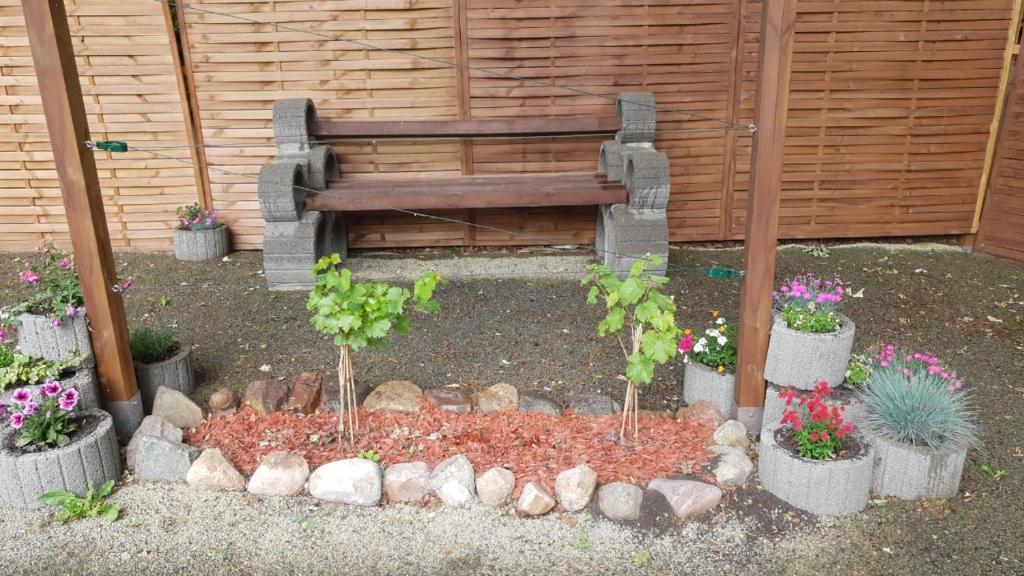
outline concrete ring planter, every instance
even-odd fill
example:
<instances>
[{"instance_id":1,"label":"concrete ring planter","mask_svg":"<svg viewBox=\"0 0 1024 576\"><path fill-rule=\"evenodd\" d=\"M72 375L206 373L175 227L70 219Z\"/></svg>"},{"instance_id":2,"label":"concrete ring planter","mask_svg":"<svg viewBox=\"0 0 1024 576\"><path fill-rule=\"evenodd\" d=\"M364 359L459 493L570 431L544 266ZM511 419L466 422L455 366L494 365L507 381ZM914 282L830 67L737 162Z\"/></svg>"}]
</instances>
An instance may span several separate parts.
<instances>
[{"instance_id":1,"label":"concrete ring planter","mask_svg":"<svg viewBox=\"0 0 1024 576\"><path fill-rule=\"evenodd\" d=\"M875 459L873 478L873 488L880 497L891 496L906 500L938 498L950 498L957 494L967 454L966 448L950 451L942 451L922 446L910 445L894 441L868 429L865 436L874 449Z\"/></svg>"},{"instance_id":2,"label":"concrete ring planter","mask_svg":"<svg viewBox=\"0 0 1024 576\"><path fill-rule=\"evenodd\" d=\"M224 258L229 252L230 246L228 230L226 225L222 225L216 228L204 230L186 230L178 228L173 229L173 240L176 259L183 261L201 261Z\"/></svg>"},{"instance_id":3,"label":"concrete ring planter","mask_svg":"<svg viewBox=\"0 0 1024 576\"><path fill-rule=\"evenodd\" d=\"M151 413L157 390L162 386L178 391L186 395L191 394L194 388L194 377L191 360L191 345L180 345L180 350L172 357L166 360L149 364L135 362L135 369L145 413Z\"/></svg>"},{"instance_id":4,"label":"concrete ring planter","mask_svg":"<svg viewBox=\"0 0 1024 576\"><path fill-rule=\"evenodd\" d=\"M852 422L858 430L865 417L865 406L852 388L844 385L834 389L832 394L826 397L826 401L845 405L846 409L843 414L844 421ZM762 431L779 423L785 408L785 403L777 394L786 387L767 383L762 424Z\"/></svg>"},{"instance_id":5,"label":"concrete ring planter","mask_svg":"<svg viewBox=\"0 0 1024 576\"><path fill-rule=\"evenodd\" d=\"M54 361L66 361L78 356L84 356L83 365L93 365L94 361L87 319L84 310L71 317L62 317L60 327L52 327L50 316L28 313L21 314L19 318L18 339L18 349L28 355Z\"/></svg>"},{"instance_id":6,"label":"concrete ring planter","mask_svg":"<svg viewBox=\"0 0 1024 576\"><path fill-rule=\"evenodd\" d=\"M847 317L838 313L840 327L835 333L805 333L789 328L781 314L774 313L771 335L764 374L766 380L780 386L790 386L804 390L811 390L817 382L824 380L835 386L844 381L855 334L855 324Z\"/></svg>"},{"instance_id":7,"label":"concrete ring planter","mask_svg":"<svg viewBox=\"0 0 1024 576\"><path fill-rule=\"evenodd\" d=\"M734 416L733 412L735 388L735 374L718 374L715 370L700 362L692 361L685 364L683 383L683 399L690 406L701 400L706 401L717 407L727 420Z\"/></svg>"},{"instance_id":8,"label":"concrete ring planter","mask_svg":"<svg viewBox=\"0 0 1024 576\"><path fill-rule=\"evenodd\" d=\"M874 460L873 450L867 442L861 441L862 452L854 458L842 460L818 461L802 458L776 443L775 434L782 427L774 424L761 434L758 463L761 484L767 490L795 507L817 515L844 516L856 514L866 507L872 483L872 472Z\"/></svg>"},{"instance_id":9,"label":"concrete ring planter","mask_svg":"<svg viewBox=\"0 0 1024 576\"><path fill-rule=\"evenodd\" d=\"M18 431L10 428L0 431L0 506L18 508L38 508L43 506L38 500L39 495L52 490L65 490L83 497L90 483L97 487L109 480L117 481L121 474L120 454L111 416L99 410L92 410L81 413L83 418L99 420L96 427L84 437L75 440L66 446L36 453L23 453L12 446Z\"/></svg>"}]
</instances>

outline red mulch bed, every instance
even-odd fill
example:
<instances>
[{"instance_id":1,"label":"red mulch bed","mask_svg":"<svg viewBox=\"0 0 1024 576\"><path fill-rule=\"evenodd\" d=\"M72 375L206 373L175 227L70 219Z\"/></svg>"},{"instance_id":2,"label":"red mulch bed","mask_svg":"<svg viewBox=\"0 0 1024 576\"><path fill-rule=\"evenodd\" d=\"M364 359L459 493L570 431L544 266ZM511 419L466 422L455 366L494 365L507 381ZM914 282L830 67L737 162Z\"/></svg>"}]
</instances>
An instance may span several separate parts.
<instances>
[{"instance_id":1,"label":"red mulch bed","mask_svg":"<svg viewBox=\"0 0 1024 576\"><path fill-rule=\"evenodd\" d=\"M600 483L623 481L644 485L651 479L680 473L683 463L698 468L711 457L706 448L712 444L713 424L705 422L681 422L669 417L639 416L640 441L635 444L621 445L611 440L619 429L621 416L585 416L569 414L558 417L536 413L505 411L488 414L473 413L457 415L424 404L419 414L359 411L360 427L354 446L337 441L337 414L299 415L281 412L263 416L246 407L232 416L212 417L186 439L194 446L219 448L243 474L252 475L263 455L277 450L303 454L312 469L330 461L351 457L361 450L374 450L386 464L423 460L432 467L451 456L464 453L479 474L493 466L506 466L516 475L518 487L532 479L552 490L556 474L585 461L597 472Z\"/></svg>"}]
</instances>

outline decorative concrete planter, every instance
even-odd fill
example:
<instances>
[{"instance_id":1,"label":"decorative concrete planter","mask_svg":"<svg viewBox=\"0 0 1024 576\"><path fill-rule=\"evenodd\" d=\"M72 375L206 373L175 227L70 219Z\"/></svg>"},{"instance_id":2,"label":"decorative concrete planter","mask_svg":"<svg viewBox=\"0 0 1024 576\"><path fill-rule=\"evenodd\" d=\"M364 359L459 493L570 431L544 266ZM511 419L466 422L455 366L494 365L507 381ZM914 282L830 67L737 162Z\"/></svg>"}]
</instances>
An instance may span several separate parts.
<instances>
[{"instance_id":1,"label":"decorative concrete planter","mask_svg":"<svg viewBox=\"0 0 1024 576\"><path fill-rule=\"evenodd\" d=\"M761 484L767 490L795 507L817 515L844 516L856 514L866 507L872 483L872 472L874 457L871 446L854 435L861 443L860 453L849 459L823 461L804 459L777 443L776 434L782 427L774 424L761 434L758 463Z\"/></svg>"},{"instance_id":2,"label":"decorative concrete planter","mask_svg":"<svg viewBox=\"0 0 1024 576\"><path fill-rule=\"evenodd\" d=\"M135 369L144 409L147 414L152 412L153 403L158 389L162 386L178 391L186 395L191 394L194 388L194 378L191 360L191 345L182 345L177 353L172 357L163 361L147 364L136 362Z\"/></svg>"},{"instance_id":3,"label":"decorative concrete planter","mask_svg":"<svg viewBox=\"0 0 1024 576\"><path fill-rule=\"evenodd\" d=\"M201 261L224 258L229 252L230 246L228 229L226 225L222 225L216 228L203 230L188 230L175 228L173 232L173 239L176 259L183 261Z\"/></svg>"},{"instance_id":4,"label":"decorative concrete planter","mask_svg":"<svg viewBox=\"0 0 1024 576\"><path fill-rule=\"evenodd\" d=\"M819 381L824 380L834 386L844 381L855 334L855 325L849 318L839 313L839 330L831 333L805 333L790 328L780 314L775 312L764 374L766 380L781 387L790 386L804 390L811 390Z\"/></svg>"},{"instance_id":5,"label":"decorative concrete planter","mask_svg":"<svg viewBox=\"0 0 1024 576\"><path fill-rule=\"evenodd\" d=\"M853 423L858 430L865 417L865 406L854 390L844 384L836 389L825 400L829 402L845 405L846 409L843 414L844 420ZM768 428L779 424L785 408L785 403L778 395L785 387L769 383L766 387L766 392L762 424L762 432Z\"/></svg>"},{"instance_id":6,"label":"decorative concrete planter","mask_svg":"<svg viewBox=\"0 0 1024 576\"><path fill-rule=\"evenodd\" d=\"M100 408L100 396L97 376L94 367L80 367L71 374L60 379L63 388L75 387L79 392L80 396L78 404L75 409L76 413ZM13 386L8 388L0 393L0 400L10 405L12 396L15 391L21 388L27 389L33 393L43 385L41 384L27 386ZM9 424L5 419L0 422L0 427L5 427Z\"/></svg>"},{"instance_id":7,"label":"decorative concrete planter","mask_svg":"<svg viewBox=\"0 0 1024 576\"><path fill-rule=\"evenodd\" d=\"M897 442L869 430L865 436L874 449L875 461L872 486L879 496L892 496L906 500L938 498L950 498L957 494L967 454L967 448L951 451L942 451L926 447L910 445Z\"/></svg>"},{"instance_id":8,"label":"decorative concrete planter","mask_svg":"<svg viewBox=\"0 0 1024 576\"><path fill-rule=\"evenodd\" d=\"M691 361L685 364L683 383L683 399L690 406L701 400L706 401L717 407L726 419L732 419L733 414L735 383L735 374L718 374L715 370L700 362Z\"/></svg>"},{"instance_id":9,"label":"decorative concrete planter","mask_svg":"<svg viewBox=\"0 0 1024 576\"><path fill-rule=\"evenodd\" d=\"M90 483L97 487L109 480L117 481L121 474L120 455L112 419L107 413L97 410L82 412L79 418L80 426L87 426L94 422L96 426L83 437L75 439L66 446L30 454L13 447L19 431L9 428L0 431L0 506L19 508L38 508L43 506L37 499L43 493L54 490L65 490L84 497Z\"/></svg>"},{"instance_id":10,"label":"decorative concrete planter","mask_svg":"<svg viewBox=\"0 0 1024 576\"><path fill-rule=\"evenodd\" d=\"M19 315L18 346L20 351L28 355L54 361L66 361L79 356L84 356L83 365L93 365L93 354L86 315L84 310L73 316L61 318L61 326L53 327L51 318L45 315L26 313Z\"/></svg>"}]
</instances>

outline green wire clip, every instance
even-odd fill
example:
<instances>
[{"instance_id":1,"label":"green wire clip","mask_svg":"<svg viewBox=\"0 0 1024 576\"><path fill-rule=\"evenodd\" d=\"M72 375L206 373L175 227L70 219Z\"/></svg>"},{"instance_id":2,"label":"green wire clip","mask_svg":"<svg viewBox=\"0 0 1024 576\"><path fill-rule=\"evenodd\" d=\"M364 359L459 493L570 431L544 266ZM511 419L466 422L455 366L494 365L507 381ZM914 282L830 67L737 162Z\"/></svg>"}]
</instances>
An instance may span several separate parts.
<instances>
[{"instance_id":1,"label":"green wire clip","mask_svg":"<svg viewBox=\"0 0 1024 576\"><path fill-rule=\"evenodd\" d=\"M110 152L124 152L128 151L128 146L126 142L122 141L101 141L103 140L93 142L93 148Z\"/></svg>"},{"instance_id":2,"label":"green wire clip","mask_svg":"<svg viewBox=\"0 0 1024 576\"><path fill-rule=\"evenodd\" d=\"M706 275L711 278L720 279L730 279L735 278L740 275L740 272L732 268L714 267L706 268Z\"/></svg>"}]
</instances>

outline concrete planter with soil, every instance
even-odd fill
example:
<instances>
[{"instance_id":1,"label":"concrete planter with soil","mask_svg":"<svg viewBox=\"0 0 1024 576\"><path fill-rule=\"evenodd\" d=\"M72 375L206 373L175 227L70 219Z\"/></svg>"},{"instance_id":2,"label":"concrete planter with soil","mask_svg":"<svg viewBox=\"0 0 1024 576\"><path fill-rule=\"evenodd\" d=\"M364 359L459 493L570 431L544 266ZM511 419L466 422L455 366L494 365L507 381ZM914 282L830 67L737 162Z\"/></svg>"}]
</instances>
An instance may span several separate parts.
<instances>
[{"instance_id":1,"label":"concrete planter with soil","mask_svg":"<svg viewBox=\"0 0 1024 576\"><path fill-rule=\"evenodd\" d=\"M74 412L93 410L100 408L100 396L97 376L94 367L81 367L67 376L61 376L60 381L64 388L76 388L81 396ZM23 388L27 389L34 394L43 385L39 384L27 386L12 386L0 392L0 400L10 405L12 396L16 390ZM7 425L7 420L0 421L0 427Z\"/></svg>"},{"instance_id":2,"label":"concrete planter with soil","mask_svg":"<svg viewBox=\"0 0 1024 576\"><path fill-rule=\"evenodd\" d=\"M19 315L18 349L25 354L53 361L66 361L76 357L85 357L83 365L93 365L93 354L86 315L81 311L70 317L62 317L60 325L54 328L52 320L49 316L29 313Z\"/></svg>"},{"instance_id":3,"label":"concrete planter with soil","mask_svg":"<svg viewBox=\"0 0 1024 576\"><path fill-rule=\"evenodd\" d=\"M735 389L735 374L719 374L712 368L702 363L692 361L685 364L683 383L683 399L690 406L701 400L706 401L717 407L727 419L732 419Z\"/></svg>"},{"instance_id":4,"label":"concrete planter with soil","mask_svg":"<svg viewBox=\"0 0 1024 576\"><path fill-rule=\"evenodd\" d=\"M758 463L761 484L767 490L795 507L817 515L844 516L856 514L866 507L872 483L874 456L870 443L861 442L858 450L850 458L824 461L805 459L778 443L777 435L782 429L778 424L770 427L761 434Z\"/></svg>"},{"instance_id":5,"label":"concrete planter with soil","mask_svg":"<svg viewBox=\"0 0 1024 576\"><path fill-rule=\"evenodd\" d=\"M833 385L844 381L855 334L855 324L847 317L838 313L839 327L837 331L829 333L807 333L791 329L779 313L774 313L771 335L764 374L766 380L779 386L790 386L803 390L810 390L822 379Z\"/></svg>"},{"instance_id":6,"label":"concrete planter with soil","mask_svg":"<svg viewBox=\"0 0 1024 576\"><path fill-rule=\"evenodd\" d=\"M194 375L191 360L191 345L182 345L177 353L167 360L147 364L136 362L135 369L144 409L147 414L151 413L157 391L161 386L176 390L186 395L191 394L194 389Z\"/></svg>"},{"instance_id":7,"label":"concrete planter with soil","mask_svg":"<svg viewBox=\"0 0 1024 576\"><path fill-rule=\"evenodd\" d=\"M37 500L43 493L54 490L64 490L83 496L87 491L89 483L97 487L109 480L117 481L121 474L120 454L112 418L103 411L91 410L82 413L78 420L82 436L74 439L66 446L38 452L25 452L13 446L20 431L9 428L0 431L0 506L18 508L38 508L43 505Z\"/></svg>"},{"instance_id":8,"label":"concrete planter with soil","mask_svg":"<svg viewBox=\"0 0 1024 576\"><path fill-rule=\"evenodd\" d=\"M189 230L177 228L173 229L173 240L176 259L183 261L203 261L224 258L229 252L230 244L227 226L222 225L215 228L202 230Z\"/></svg>"},{"instance_id":9,"label":"concrete planter with soil","mask_svg":"<svg viewBox=\"0 0 1024 576\"><path fill-rule=\"evenodd\" d=\"M882 435L869 430L865 435L869 444L874 448L875 460L872 487L880 497L891 496L906 500L941 498L950 498L957 494L967 454L967 448L949 451L938 450L923 446L915 446L894 441Z\"/></svg>"},{"instance_id":10,"label":"concrete planter with soil","mask_svg":"<svg viewBox=\"0 0 1024 576\"><path fill-rule=\"evenodd\" d=\"M844 384L833 391L827 398L829 402L843 405L847 407L843 414L844 421L852 422L858 430L865 416L865 406L853 389ZM785 402L778 395L785 387L769 383L766 387L766 392L762 424L762 432L770 427L778 425L785 409Z\"/></svg>"}]
</instances>

